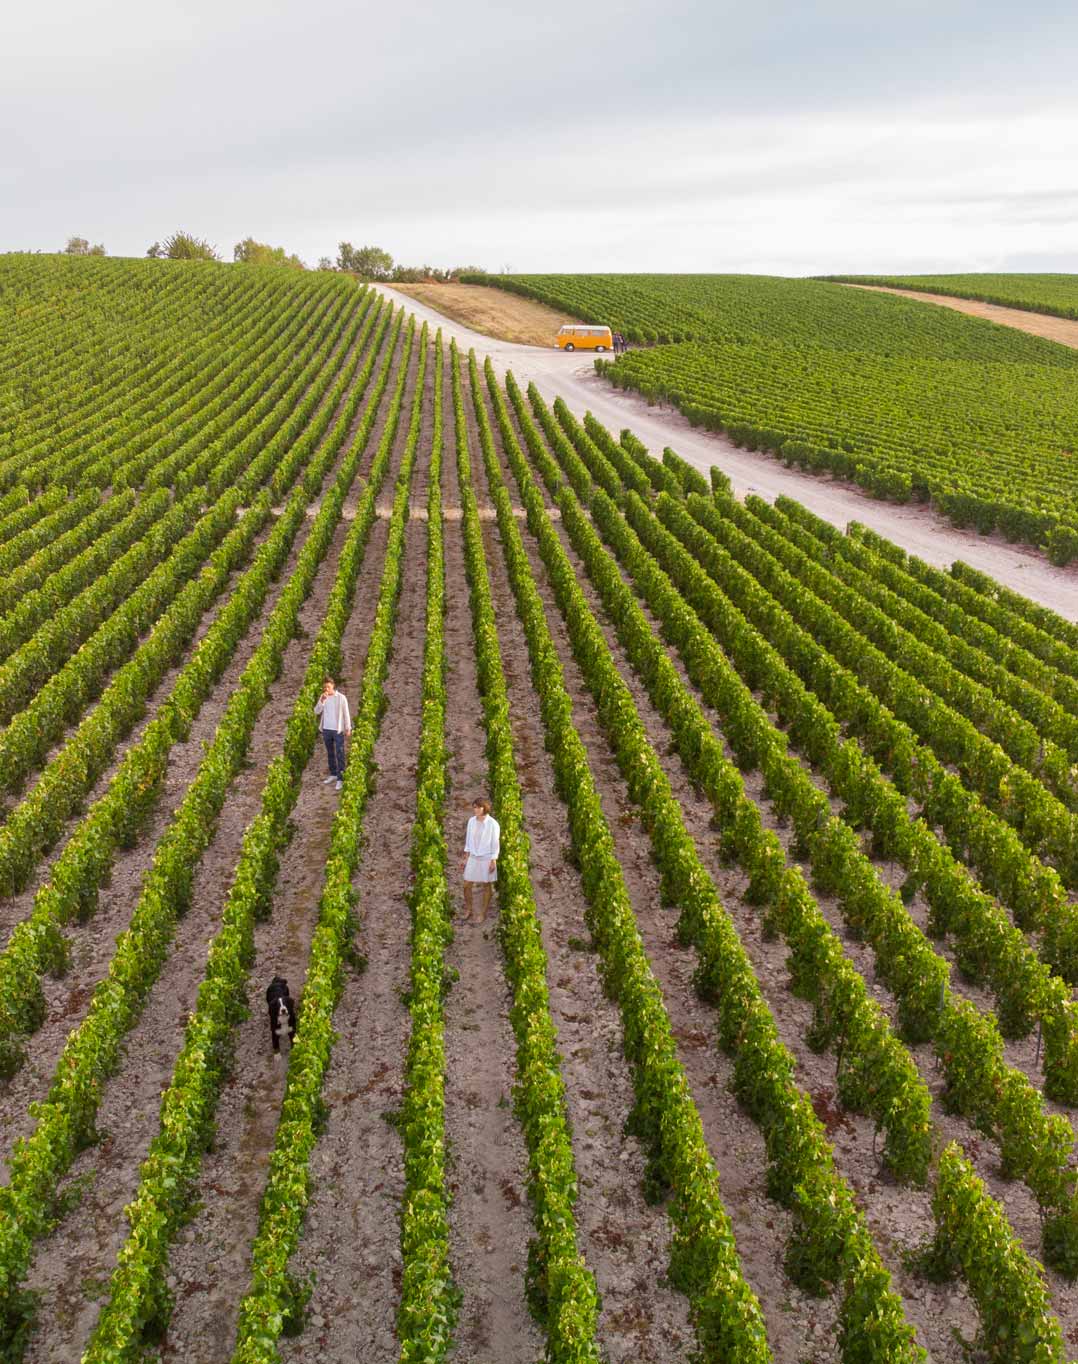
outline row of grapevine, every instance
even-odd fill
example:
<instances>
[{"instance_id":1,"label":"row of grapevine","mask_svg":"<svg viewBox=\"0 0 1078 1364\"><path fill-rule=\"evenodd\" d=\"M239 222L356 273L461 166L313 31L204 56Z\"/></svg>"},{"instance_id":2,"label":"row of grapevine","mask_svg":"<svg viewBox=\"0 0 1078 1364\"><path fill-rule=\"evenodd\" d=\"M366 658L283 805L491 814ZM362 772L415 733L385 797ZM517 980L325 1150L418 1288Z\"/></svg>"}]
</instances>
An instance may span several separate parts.
<instances>
[{"instance_id":1,"label":"row of grapevine","mask_svg":"<svg viewBox=\"0 0 1078 1364\"><path fill-rule=\"evenodd\" d=\"M350 309L346 298L326 298L304 318L287 315L273 320L269 334L244 339L241 351L209 379L197 371L184 386L175 388L169 398L144 417L136 430L110 434L109 439L78 452L68 474L93 483L109 476L113 487L138 483L140 473L145 470L151 486L167 486L166 472L183 466L185 447L189 453L218 431L229 432L228 412L235 416L257 407L263 415L282 394L293 386L297 373L309 373L308 364L314 351L347 340L371 300L362 300L359 309ZM255 320L252 329L260 332L263 326Z\"/></svg>"},{"instance_id":2,"label":"row of grapevine","mask_svg":"<svg viewBox=\"0 0 1078 1364\"><path fill-rule=\"evenodd\" d=\"M66 438L84 426L81 404L92 404L108 391L114 400L124 378L139 389L144 371L131 365L132 355L140 353L153 381L159 368L177 359L165 338L173 328L194 353L203 357L212 348L214 331L226 330L255 303L255 312L280 290L278 279L216 280L206 271L152 275L141 262L75 262L8 255L0 288L0 304L5 310L5 363L18 375L22 367L38 381L17 396L11 425L22 442L32 440L52 424ZM51 387L58 388L57 412L50 409Z\"/></svg>"},{"instance_id":3,"label":"row of grapevine","mask_svg":"<svg viewBox=\"0 0 1078 1364\"><path fill-rule=\"evenodd\" d=\"M875 573L858 568L841 556L821 566L828 577L842 585L835 594L822 576L812 575L818 594L836 604L856 601L858 626L864 635L932 690L972 720L1073 809L1078 778L1070 767L1078 758L1078 717L1043 691L1018 678L984 652L966 643L961 634L945 629L927 614L884 585ZM820 542L783 511L753 497L747 504L754 514L819 565Z\"/></svg>"},{"instance_id":4,"label":"row of grapevine","mask_svg":"<svg viewBox=\"0 0 1078 1364\"><path fill-rule=\"evenodd\" d=\"M283 348L293 344L332 305L328 292L313 296L306 317L297 317L283 299L266 288L252 291L241 306L236 306L209 345L196 343L181 360L137 370L137 378L121 368L115 378L107 368L90 391L80 395L63 426L36 434L36 461L23 476L29 481L50 477L44 460L62 454L65 460L79 460L73 467L89 467L111 450L123 447L132 455L161 436L170 424L181 426L189 415L218 391L223 371L230 381L258 348L267 350L267 360L273 363ZM109 353L124 353L110 337Z\"/></svg>"},{"instance_id":5,"label":"row of grapevine","mask_svg":"<svg viewBox=\"0 0 1078 1364\"><path fill-rule=\"evenodd\" d=\"M608 607L633 660L647 658L650 666L639 669L644 682L671 723L687 769L715 801L724 834L740 855L758 841L758 816L747 811L739 777L729 763L724 773L718 744L708 753L703 716L691 702L617 571L605 557L570 488L563 484L552 487L567 531ZM1002 1238L1009 1250L989 1268L968 1253L968 1236L944 1215L955 1203L955 1155L936 1187L935 1204L940 1222L936 1246L937 1264L958 1262L974 1291L988 1338L997 1343L998 1358L1027 1357L1021 1350L1056 1349L1061 1339L1058 1323L1051 1314L1042 1274L1016 1243L1002 1215L969 1176L961 1196L969 1215L992 1225L997 1246ZM1050 1169L1053 1156L1065 1155L1074 1140L1064 1119L1036 1120L1036 1096L1024 1078L1012 1072L1001 1083L1010 1111L1010 1131L1004 1133L1004 1150L1013 1174L1034 1173L1033 1187L1053 1188L1058 1211L1047 1234L1048 1245L1065 1264L1072 1258L1066 1248L1074 1210L1067 1208L1074 1182L1065 1164ZM805 912L807 893L793 876L781 873L782 851L775 840L775 855L750 865L750 897L771 904L769 915L791 943L793 982L819 1005L821 980L836 952L834 943L828 948L826 924L815 929ZM715 676L721 665L708 636L688 619L689 614L668 582L665 599L654 590L661 576L653 564L649 575L643 548L621 521L622 537L613 530L619 514L601 491L596 493L591 510L623 561L697 678ZM858 1034L850 999L840 990L833 993L817 1016L816 1046L839 1037L844 1054ZM846 1077L844 1098L857 1100L858 1087L885 1079L886 1061L882 1055L878 1063ZM641 750L640 736L611 734L612 741L632 764ZM594 688L598 706L623 717L611 704L612 686L608 678ZM680 690L682 705L695 711L696 732L677 722L675 699ZM682 932L690 918L691 890L678 886L671 897L683 905ZM571 633L580 631L581 601L562 608ZM852 868L832 868L842 886L861 880ZM773 764L763 763L773 793L783 790ZM572 576L552 570L552 578L571 595ZM803 826L820 828L825 802ZM599 650L597 643L581 649L581 663ZM555 538L547 520L541 533L552 548ZM802 777L806 791L812 790L797 763L788 766ZM1040 1148L1029 1142L1030 1131L1045 1139ZM884 1098L889 1105L897 1102L893 1088ZM994 1280L994 1296L984 1291ZM955 1041L967 1040L955 1029ZM1007 1353L1018 1345L1018 1356ZM975 1053L966 1062L977 1064Z\"/></svg>"},{"instance_id":6,"label":"row of grapevine","mask_svg":"<svg viewBox=\"0 0 1078 1364\"><path fill-rule=\"evenodd\" d=\"M29 1267L34 1242L50 1228L57 1182L81 1148L94 1140L94 1118L100 1101L102 1084L118 1063L123 1038L134 1025L169 952L177 918L187 906L194 871L210 841L228 789L243 760L257 716L265 704L285 647L298 630L299 613L329 547L343 508L344 489L338 488L314 521L294 570L265 626L260 642L241 676L196 775L158 845L128 929L119 937L108 975L95 989L87 1016L67 1041L45 1103L37 1105L34 1134L19 1144L10 1161L10 1180L0 1191L0 1341L17 1340L26 1328L27 1303L19 1287ZM351 460L348 467L354 478L358 461Z\"/></svg>"},{"instance_id":7,"label":"row of grapevine","mask_svg":"<svg viewBox=\"0 0 1078 1364\"><path fill-rule=\"evenodd\" d=\"M186 344L185 363L205 363L213 354L218 335L257 321L260 306L265 309L267 284L243 290L245 306L237 306L236 286L222 291L204 274L160 279L164 289L148 289L145 271L117 262L76 273L29 260L26 272L9 256L0 285L0 306L7 308L4 334L11 346L4 373L11 376L3 417L9 453L17 459L62 448L88 430L114 419L125 395L139 411L142 393L161 387L161 375L177 370L173 347L177 338ZM74 273L81 276L60 307L45 305L34 331L25 306L27 288L42 283L48 290ZM278 295L278 316L287 310L287 296ZM141 357L132 386L132 355Z\"/></svg>"},{"instance_id":8,"label":"row of grapevine","mask_svg":"<svg viewBox=\"0 0 1078 1364\"><path fill-rule=\"evenodd\" d=\"M332 1021L352 956L357 919L352 879L361 857L363 822L374 779L373 753L388 700L385 692L403 570L405 528L419 436L427 351L426 324L421 335L418 375L404 455L398 476L374 624L362 668L362 683L340 803L333 820L317 921L311 942L298 1031L289 1056L287 1081L252 1249L251 1286L241 1302L233 1364L278 1361L276 1343L288 1320L300 1320L310 1289L291 1276L287 1265L298 1244L309 1195L309 1155L326 1118L322 1089L335 1038ZM415 330L411 319L395 391L375 463L383 466L389 460L400 414ZM371 477L342 558L365 536L376 511ZM325 618L347 620L355 578L350 586L339 582ZM318 673L309 673L305 690L311 713L322 677L335 671L337 659L323 656Z\"/></svg>"},{"instance_id":9,"label":"row of grapevine","mask_svg":"<svg viewBox=\"0 0 1078 1364\"><path fill-rule=\"evenodd\" d=\"M720 715L740 763L762 769L780 812L792 815L820 886L838 896L852 928L872 944L879 972L895 995L904 1027L914 1039L932 1038L948 1081L947 1102L999 1136L1011 1174L1026 1180L1048 1218L1045 1225L1045 1252L1068 1274L1078 1271L1068 1230L1078 1213L1069 1161L1075 1138L1067 1119L1044 1113L1039 1094L1021 1072L1004 1064L1002 1043L995 1020L951 996L946 986L947 971L897 896L878 881L853 832L841 821L829 819L829 808L800 764L786 757L784 744L742 684L720 687L698 674L695 679ZM750 629L743 629L737 642L735 613L728 603L721 635L739 669L748 667L747 649L756 651L749 676L768 696L778 698L796 739L812 730L837 742L838 728L821 707L799 706L783 691L781 673L768 656L770 647ZM1055 1002L1047 1019L1046 1079L1049 1089L1074 1102L1076 1012L1066 989L1057 981L1048 996ZM666 535L654 533L647 514L633 517L634 526L668 566L694 606L701 598L698 565ZM714 630L718 605L714 597L704 619ZM743 693L740 717L730 707L739 687ZM1028 972L1020 978L1016 989L1028 988ZM710 676L721 680L724 669L717 665Z\"/></svg>"},{"instance_id":10,"label":"row of grapevine","mask_svg":"<svg viewBox=\"0 0 1078 1364\"><path fill-rule=\"evenodd\" d=\"M24 508L18 518L23 524L13 527L9 526L10 535L5 537L0 553L0 577L6 577L38 550L77 525L99 506L100 496L93 490L84 491L68 499L65 489L57 487L48 490Z\"/></svg>"},{"instance_id":11,"label":"row of grapevine","mask_svg":"<svg viewBox=\"0 0 1078 1364\"><path fill-rule=\"evenodd\" d=\"M683 823L680 810L575 575L516 442L492 370L487 379L507 452L578 663L597 704L600 720L648 831L668 899L682 906L681 931L685 939L706 943L697 977L699 988L719 1005L719 1038L735 1058L735 1090L764 1132L770 1158L769 1187L796 1215L794 1238L787 1252L787 1269L804 1286L817 1293L836 1283L843 1287L842 1348L846 1359L923 1359L849 1188L832 1166L829 1145L807 1097L792 1081L794 1060L782 1043L748 958ZM892 1154L900 1173L923 1178L928 1156L927 1093L909 1066L886 1098L895 1115ZM573 514L574 496L566 487L561 509ZM884 1045L871 1058L877 1065L889 1059Z\"/></svg>"},{"instance_id":12,"label":"row of grapevine","mask_svg":"<svg viewBox=\"0 0 1078 1364\"><path fill-rule=\"evenodd\" d=\"M709 501L691 498L688 507L704 534L693 536L692 553L707 553L706 567L721 587L734 581L753 586L744 604L756 626L777 611L796 618L805 644L794 666L835 714L864 734L881 710L921 739L909 779L899 783L925 801L938 786L937 775L946 771L942 764L956 764L966 782L990 810L1012 824L1029 850L1055 865L1066 883L1078 877L1075 816L963 717L931 699L816 597L735 522ZM897 742L888 761L909 767L909 742ZM841 643L848 667L816 641L821 638ZM960 847L972 834L961 832L955 838Z\"/></svg>"},{"instance_id":13,"label":"row of grapevine","mask_svg":"<svg viewBox=\"0 0 1078 1364\"><path fill-rule=\"evenodd\" d=\"M260 289L252 279L244 291L246 307L225 315L215 335L204 336L205 309L194 308L194 330L185 336L183 325L173 316L170 330L162 330L152 317L103 343L101 354L117 357L116 381L100 385L72 383L73 376L50 359L37 383L43 411L63 410L65 417L58 430L55 420L37 437L26 434L25 414L15 419L8 457L0 462L0 482L20 479L32 487L48 486L60 476L73 485L90 466L113 467L167 436L171 427L180 439L189 421L242 371L249 371L264 347L270 376L288 359L297 343L347 305L347 291L320 282L297 310L295 295L279 288ZM176 301L206 285L195 273L183 272L167 282L163 295ZM179 344L185 358L177 365L174 353L158 374L149 359L164 347L167 352ZM131 370L129 347L140 346L142 363ZM138 278L127 263L128 285ZM65 420L81 414L77 425Z\"/></svg>"},{"instance_id":14,"label":"row of grapevine","mask_svg":"<svg viewBox=\"0 0 1078 1364\"><path fill-rule=\"evenodd\" d=\"M529 1306L545 1330L550 1364L592 1364L600 1358L596 1335L599 1301L595 1280L579 1250L574 1208L577 1184L565 1095L546 978L546 960L529 869L529 847L510 721L510 708L471 469L459 361L454 342L451 361L458 475L462 502L465 559L487 745L490 787L501 825L501 852L498 865L499 926L513 1004L510 1017L517 1044L516 1110L530 1155L528 1188L536 1234L529 1246L527 1284ZM475 406L484 461L489 460L493 441L481 402ZM473 356L470 378L474 403L478 385Z\"/></svg>"},{"instance_id":15,"label":"row of grapevine","mask_svg":"<svg viewBox=\"0 0 1078 1364\"><path fill-rule=\"evenodd\" d=\"M1073 679L1078 677L1078 625L1009 589L960 561L954 563L949 573L936 569L853 521L848 528L850 537L869 546L879 554L902 567L913 577L959 608L964 620L978 620L995 629L1000 636Z\"/></svg>"},{"instance_id":16,"label":"row of grapevine","mask_svg":"<svg viewBox=\"0 0 1078 1364\"><path fill-rule=\"evenodd\" d=\"M778 497L773 508L785 518L784 525L797 526L799 546L823 557L830 567L866 591L874 583L880 599L913 623L928 639L947 640L964 670L975 668L1016 699L1012 702L1037 724L1043 716L1049 724L1074 724L1078 711L1078 680L1037 656L991 624L966 611L908 568L904 553L901 562L878 550L868 539L860 538L854 522L848 535L820 519L792 499ZM1048 698L1043 707L1033 712L1039 697Z\"/></svg>"},{"instance_id":17,"label":"row of grapevine","mask_svg":"<svg viewBox=\"0 0 1078 1364\"><path fill-rule=\"evenodd\" d=\"M109 1291L84 1358L87 1364L118 1364L143 1358L146 1340L166 1329L173 1308L167 1281L169 1246L186 1218L229 1065L235 1026L245 1015L256 922L270 915L280 857L291 836L290 818L318 736L313 708L326 673L337 670L342 639L375 517L375 506L388 470L393 435L382 440L338 563L326 615L310 653L303 682L288 720L282 752L268 765L259 813L248 827L222 913L221 926L210 945L207 968L170 1083L162 1098L160 1130L142 1166L138 1190L126 1213L131 1228L118 1256ZM365 422L317 518L331 527L337 524L371 430ZM394 430L406 364L400 369L390 423Z\"/></svg>"},{"instance_id":18,"label":"row of grapevine","mask_svg":"<svg viewBox=\"0 0 1078 1364\"><path fill-rule=\"evenodd\" d=\"M1008 274L955 274L900 276L869 276L837 275L820 277L833 282L894 287L975 300L997 305L1070 318L1078 318L1078 279L1072 274Z\"/></svg>"},{"instance_id":19,"label":"row of grapevine","mask_svg":"<svg viewBox=\"0 0 1078 1364\"><path fill-rule=\"evenodd\" d=\"M347 355L371 306L369 298L365 308L341 311L333 328L319 331L259 401L251 401L260 386L266 384L268 376L261 373L237 392L233 406L209 421L201 411L191 440L163 459L156 451L140 457L136 468L126 464L118 481L122 485L130 481L145 487L170 486L177 493L205 481L211 489L229 486L246 472L253 459L280 432L297 431L321 401L334 373L326 357ZM116 474L110 479L116 486Z\"/></svg>"},{"instance_id":20,"label":"row of grapevine","mask_svg":"<svg viewBox=\"0 0 1078 1364\"><path fill-rule=\"evenodd\" d=\"M416 815L412 838L412 941L409 1004L412 1025L405 1066L405 1093L399 1127L404 1145L405 1188L401 1214L402 1283L397 1325L402 1364L433 1364L445 1358L451 1346L459 1296L453 1281L449 1253L449 1195L446 1182L444 995L448 984L445 953L451 933L444 818L447 792L445 588L441 484L444 446L443 423L444 358L440 330L434 348L433 413L428 474L426 611L422 682L422 719L416 778Z\"/></svg>"},{"instance_id":21,"label":"row of grapevine","mask_svg":"<svg viewBox=\"0 0 1078 1364\"><path fill-rule=\"evenodd\" d=\"M26 523L25 514L29 507L29 496L25 487L18 485L0 496L0 544L4 543ZM28 518L31 522L36 519L36 513L31 512Z\"/></svg>"},{"instance_id":22,"label":"row of grapevine","mask_svg":"<svg viewBox=\"0 0 1078 1364\"><path fill-rule=\"evenodd\" d=\"M290 371L292 346L299 342L310 345L310 337L347 313L347 299L326 296L296 317L282 298L277 309L264 319L254 308L243 331L228 330L211 353L212 374L207 377L205 358L191 370L170 366L167 377L152 389L155 407L143 413L141 421L130 419L125 409L110 420L98 410L84 440L70 439L57 443L51 432L43 444L12 456L0 468L0 477L16 478L31 487L46 487L55 481L70 486L119 486L123 466L141 458L141 452L155 445L162 452L175 448L194 433L220 400L219 393L234 380L239 366L253 379L258 377L256 356L269 335L276 340L260 385L270 383L279 370ZM228 363L219 363L236 347L241 353Z\"/></svg>"},{"instance_id":23,"label":"row of grapevine","mask_svg":"<svg viewBox=\"0 0 1078 1364\"><path fill-rule=\"evenodd\" d=\"M0 636L0 657L5 657L28 638L47 615L65 605L77 589L74 585L82 569L72 568L88 554L99 553L99 545L117 524L126 518L136 503L136 495L130 491L108 498L68 532L54 539L27 558L5 578L0 587L0 616L5 617ZM21 608L17 628L7 618L17 607ZM99 559L91 576L96 576L108 561ZM35 611L29 603L35 601L40 604ZM130 542L120 542L125 549Z\"/></svg>"},{"instance_id":24,"label":"row of grapevine","mask_svg":"<svg viewBox=\"0 0 1078 1364\"><path fill-rule=\"evenodd\" d=\"M265 498L244 517L242 536L234 536L240 492L228 492L191 527L199 502L181 503L157 523L169 557L160 562L159 538L153 530L77 601L75 610L62 612L9 658L0 671L0 714L10 721L0 737L0 788L17 791L30 772L41 765L53 744L98 693L107 676L134 652L144 631L153 626L228 535L230 552L220 570L226 574L243 558L269 512ZM64 637L63 623L71 622L74 642Z\"/></svg>"},{"instance_id":25,"label":"row of grapevine","mask_svg":"<svg viewBox=\"0 0 1078 1364\"><path fill-rule=\"evenodd\" d=\"M304 521L308 499L320 487L350 425L350 414L366 386L359 384L320 453L309 464L305 487L295 491L248 572L235 584L226 605L194 653L137 745L128 751L108 787L75 832L35 898L32 914L17 928L0 958L0 1069L10 1073L22 1055L21 1035L34 1029L44 1008L39 981L42 971L60 969L67 956L60 930L73 917L88 918L96 906L97 892L118 848L133 841L156 801L172 747L189 732L190 726L260 608ZM221 585L205 573L192 581L135 659L121 672L85 725L87 743L80 746L81 729L50 766L29 797L10 814L0 834L0 875L16 886L24 881L38 856L60 833L68 815L88 788L100 764L91 740L126 719L123 707L139 708L144 701L147 676L189 639L205 595ZM374 422L396 347L391 341L358 430L343 461L341 477L351 482Z\"/></svg>"},{"instance_id":26,"label":"row of grapevine","mask_svg":"<svg viewBox=\"0 0 1078 1364\"><path fill-rule=\"evenodd\" d=\"M916 687L920 696L932 695L933 720L953 734L959 727L955 717L963 718L970 729L989 739L1071 811L1078 807L1078 792L1069 754L1050 738L1050 732L1021 718L994 690L968 680L924 640L921 633L914 634L892 615L878 608L855 586L847 586L816 561L815 555L798 547L788 534L782 513L772 513L760 498L750 497L743 506L730 497L717 504L722 514L789 571L814 599L831 610L819 618L820 637L834 656L866 677L877 694L895 696ZM847 645L847 633L838 621L844 621L857 637L862 657L855 661ZM1068 817L1056 801L1046 806L1044 820ZM1033 788L1026 778L1020 776L1021 788L1031 804ZM962 757L967 767L985 767L973 757ZM962 746L963 755L971 747L969 739ZM896 703L891 708L903 714L903 707ZM889 669L880 656L894 665Z\"/></svg>"}]
</instances>

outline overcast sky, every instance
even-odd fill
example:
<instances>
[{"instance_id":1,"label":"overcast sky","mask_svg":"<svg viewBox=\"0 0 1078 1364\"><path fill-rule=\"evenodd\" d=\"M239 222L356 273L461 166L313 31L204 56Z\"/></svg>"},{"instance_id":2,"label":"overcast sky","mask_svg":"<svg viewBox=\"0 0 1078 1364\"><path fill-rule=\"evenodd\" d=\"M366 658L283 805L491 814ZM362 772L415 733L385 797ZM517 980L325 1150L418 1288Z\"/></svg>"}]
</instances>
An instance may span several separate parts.
<instances>
[{"instance_id":1,"label":"overcast sky","mask_svg":"<svg viewBox=\"0 0 1078 1364\"><path fill-rule=\"evenodd\" d=\"M250 234L316 262L344 240L382 245L399 261L534 271L652 270L805 273L949 269L1078 270L1078 4L1073 0L890 0L756 0L545 0L525 7L466 0L455 3L213 0L159 5L123 0L36 0L6 8L0 63L0 249L59 249L71 233L104 242L111 255L137 255L179 226L211 239L228 260L235 242Z\"/></svg>"}]
</instances>

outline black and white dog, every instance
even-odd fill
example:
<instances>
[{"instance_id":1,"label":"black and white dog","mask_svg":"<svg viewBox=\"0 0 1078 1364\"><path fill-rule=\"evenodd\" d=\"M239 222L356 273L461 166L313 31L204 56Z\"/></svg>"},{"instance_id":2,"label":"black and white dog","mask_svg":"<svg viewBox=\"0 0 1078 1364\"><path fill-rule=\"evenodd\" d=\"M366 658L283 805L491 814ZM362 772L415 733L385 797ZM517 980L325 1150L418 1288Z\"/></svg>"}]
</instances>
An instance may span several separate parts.
<instances>
[{"instance_id":1,"label":"black and white dog","mask_svg":"<svg viewBox=\"0 0 1078 1364\"><path fill-rule=\"evenodd\" d=\"M287 1023L289 1045L294 1041L296 1030L296 1014L294 1002L290 994L287 981L276 975L266 991L266 998L269 1012L270 1030L273 1052L279 1054L281 1036Z\"/></svg>"}]
</instances>

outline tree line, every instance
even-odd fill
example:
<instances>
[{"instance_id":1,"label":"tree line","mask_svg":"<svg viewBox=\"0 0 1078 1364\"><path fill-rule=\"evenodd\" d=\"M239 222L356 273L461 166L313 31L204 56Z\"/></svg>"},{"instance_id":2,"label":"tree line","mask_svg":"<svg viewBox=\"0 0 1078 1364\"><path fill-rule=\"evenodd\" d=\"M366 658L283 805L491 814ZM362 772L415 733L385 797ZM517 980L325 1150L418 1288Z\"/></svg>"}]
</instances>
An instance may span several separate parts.
<instances>
[{"instance_id":1,"label":"tree line","mask_svg":"<svg viewBox=\"0 0 1078 1364\"><path fill-rule=\"evenodd\" d=\"M316 269L349 273L363 280L404 283L415 282L454 282L466 274L486 274L482 266L464 265L443 269L428 265L410 266L395 262L388 250L372 245L356 247L346 241L340 241L335 259L325 255L319 259ZM222 260L215 244L186 231L177 230L163 240L155 240L145 252L148 258L180 260ZM301 258L282 247L260 242L249 236L233 247L233 262L307 270L307 266ZM104 244L90 244L87 238L72 235L64 248L64 254L79 256L106 256Z\"/></svg>"}]
</instances>

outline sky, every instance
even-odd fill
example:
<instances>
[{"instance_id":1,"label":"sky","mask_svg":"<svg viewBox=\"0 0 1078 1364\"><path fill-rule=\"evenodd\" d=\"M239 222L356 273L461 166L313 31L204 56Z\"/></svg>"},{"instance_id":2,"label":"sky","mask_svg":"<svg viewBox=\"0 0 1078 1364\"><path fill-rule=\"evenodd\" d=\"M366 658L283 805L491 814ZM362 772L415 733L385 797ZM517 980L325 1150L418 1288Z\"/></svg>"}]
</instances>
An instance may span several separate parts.
<instances>
[{"instance_id":1,"label":"sky","mask_svg":"<svg viewBox=\"0 0 1078 1364\"><path fill-rule=\"evenodd\" d=\"M180 227L213 241L224 259L249 234L315 263L342 242L380 245L402 263L519 271L738 271L789 274L987 270L1078 270L1078 3L1053 0L893 0L885 6L860 0L668 0L549 0L525 7L471 0L447 4L211 0L153 5L126 0L38 0L7 9L0 55L0 250L59 250L71 234L103 242L111 255L143 255L149 244Z\"/></svg>"}]
</instances>

